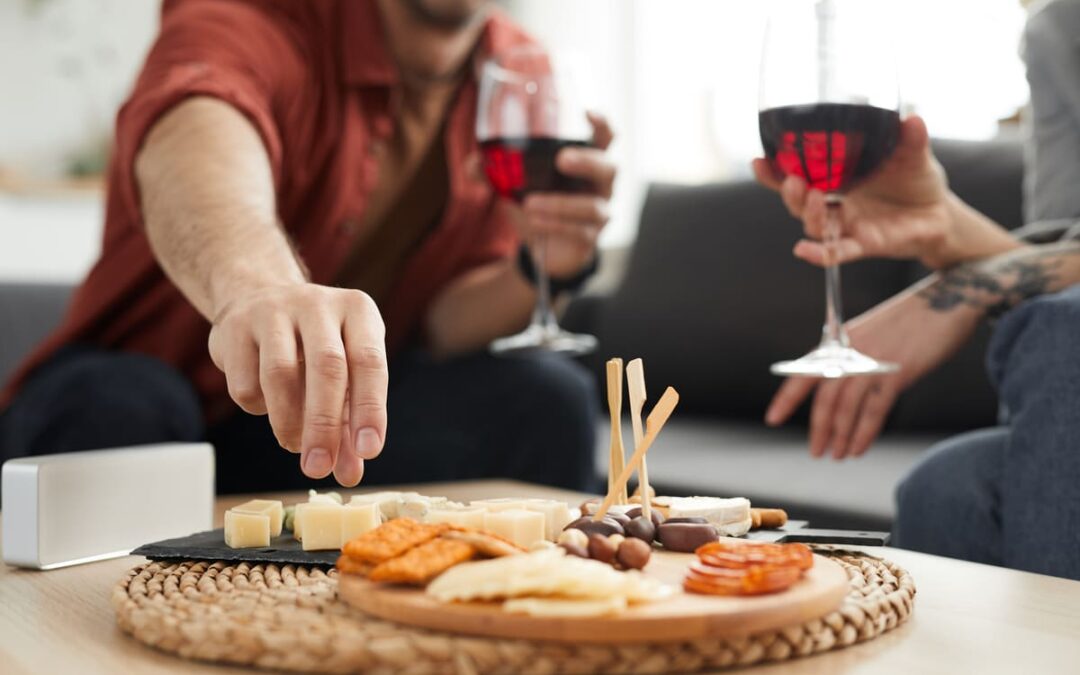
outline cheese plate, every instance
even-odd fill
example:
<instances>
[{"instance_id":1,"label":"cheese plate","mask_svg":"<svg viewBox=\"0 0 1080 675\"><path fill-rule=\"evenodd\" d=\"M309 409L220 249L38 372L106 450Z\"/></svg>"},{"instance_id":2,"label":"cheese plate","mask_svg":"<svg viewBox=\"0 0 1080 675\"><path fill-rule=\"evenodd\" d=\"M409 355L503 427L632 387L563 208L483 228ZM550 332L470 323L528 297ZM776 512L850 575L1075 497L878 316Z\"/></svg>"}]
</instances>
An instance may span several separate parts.
<instances>
[{"instance_id":1,"label":"cheese plate","mask_svg":"<svg viewBox=\"0 0 1080 675\"><path fill-rule=\"evenodd\" d=\"M355 574L340 574L339 594L349 604L375 617L416 627L481 636L562 642L615 643L671 642L737 636L792 625L825 615L839 607L848 591L848 576L841 566L828 558L815 555L813 566L800 581L782 593L748 597L700 595L681 591L681 582L694 555L656 551L643 573L680 589L675 595L661 601L638 605L613 615L580 617L558 616L537 616L507 612L497 603L443 603L418 588L375 583Z\"/></svg>"}]
</instances>

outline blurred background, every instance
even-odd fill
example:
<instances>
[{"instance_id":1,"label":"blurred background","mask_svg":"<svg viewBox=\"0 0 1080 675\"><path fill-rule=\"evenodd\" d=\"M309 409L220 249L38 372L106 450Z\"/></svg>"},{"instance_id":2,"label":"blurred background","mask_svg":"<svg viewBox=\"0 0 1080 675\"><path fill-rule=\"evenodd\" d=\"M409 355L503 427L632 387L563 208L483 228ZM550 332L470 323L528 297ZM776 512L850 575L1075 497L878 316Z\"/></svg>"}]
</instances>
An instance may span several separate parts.
<instances>
[{"instance_id":1,"label":"blurred background","mask_svg":"<svg viewBox=\"0 0 1080 675\"><path fill-rule=\"evenodd\" d=\"M892 491L905 472L934 442L956 432L995 424L996 401L982 368L986 329L953 361L902 396L879 443L858 462L814 462L807 457L803 429L765 430L760 418L779 381L767 372L770 362L805 352L820 336L822 275L789 255L800 230L774 196L750 182L748 162L761 151L757 127L758 62L768 3L739 0L503 0L501 4L551 49L583 52L594 71L593 106L609 116L618 135L612 152L620 168L611 223L603 235L604 263L590 290L571 305L564 322L572 329L598 335L602 349L586 363L599 375L608 356L644 357L653 401L665 385L675 386L683 396L678 418L666 427L661 448L650 454L650 472L656 486L670 494L741 494L827 525L887 528L893 512ZM160 4L153 0L0 0L0 295L0 380L56 322L71 290L97 256L103 216L101 172L108 155L113 120L155 34ZM904 111L924 115L953 189L964 199L1010 229L1022 224L1022 128L1029 95L1019 49L1028 9L1022 0L880 0L864 27L894 54L900 73ZM847 315L855 316L927 274L916 262L870 261L844 267Z\"/></svg>"},{"instance_id":2,"label":"blurred background","mask_svg":"<svg viewBox=\"0 0 1080 675\"><path fill-rule=\"evenodd\" d=\"M761 151L757 131L757 61L768 3L731 0L506 0L505 7L552 49L571 48L587 54L596 71L595 105L610 116L620 136L615 151L622 170L612 222L603 244L621 248L633 240L645 186L650 182L703 183L747 176L749 159ZM115 112L124 99L155 32L160 8L153 0L1 0L0 5L0 80L6 85L0 115L0 275L8 279L74 280L82 276L94 257L101 223L100 171L104 165ZM1027 100L1026 84L1017 49L1026 13L1018 0L910 0L883 4L877 30L894 36L905 108L924 115L936 137L982 139L1017 134L1017 113Z\"/></svg>"}]
</instances>

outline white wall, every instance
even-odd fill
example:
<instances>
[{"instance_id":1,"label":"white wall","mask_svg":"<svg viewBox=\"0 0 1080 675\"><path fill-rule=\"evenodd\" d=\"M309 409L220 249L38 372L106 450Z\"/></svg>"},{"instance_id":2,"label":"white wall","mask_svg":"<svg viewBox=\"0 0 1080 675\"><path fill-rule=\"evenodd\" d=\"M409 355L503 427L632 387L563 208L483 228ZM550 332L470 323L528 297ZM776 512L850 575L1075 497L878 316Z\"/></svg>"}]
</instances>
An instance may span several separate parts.
<instances>
[{"instance_id":1,"label":"white wall","mask_svg":"<svg viewBox=\"0 0 1080 675\"><path fill-rule=\"evenodd\" d=\"M596 76L595 105L610 116L619 137L612 151L621 168L611 224L602 239L606 246L632 241L643 190L649 181L701 182L745 175L747 160L759 152L756 122L756 97L760 40L767 3L756 0L508 0L504 2L525 25L553 49L575 48L588 54ZM0 167L39 177L58 176L76 154L110 134L116 108L125 96L157 27L158 0L0 0L0 78L5 90L0 105ZM994 134L997 119L1011 114L1026 98L1026 85L1016 48L1024 16L1018 0L896 0L881 3L881 27L898 38L905 100L925 115L934 135L984 139ZM100 224L100 202L85 197L64 199L0 196L0 278L22 277L74 279L81 276L94 257Z\"/></svg>"}]
</instances>

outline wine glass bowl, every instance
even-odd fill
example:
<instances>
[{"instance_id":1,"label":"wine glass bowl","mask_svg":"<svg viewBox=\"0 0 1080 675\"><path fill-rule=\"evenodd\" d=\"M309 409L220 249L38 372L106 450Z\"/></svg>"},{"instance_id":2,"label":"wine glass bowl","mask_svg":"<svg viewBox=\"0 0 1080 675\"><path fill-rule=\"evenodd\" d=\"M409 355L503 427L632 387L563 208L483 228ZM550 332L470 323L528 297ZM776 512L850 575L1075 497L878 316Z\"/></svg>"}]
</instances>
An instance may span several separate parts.
<instances>
[{"instance_id":1,"label":"wine glass bowl","mask_svg":"<svg viewBox=\"0 0 1080 675\"><path fill-rule=\"evenodd\" d=\"M483 158L483 169L494 191L501 197L521 204L529 193L545 192L568 193L589 191L589 182L561 173L556 166L556 156L566 147L591 145L592 131L582 99L582 72L569 56L551 56L535 46L523 46L503 52L482 64L478 99L477 136ZM495 355L531 350L552 351L571 354L584 354L594 350L598 341L592 336L573 334L559 328L552 306L550 283L545 267L546 238L537 237L527 243L535 276L537 300L530 325L521 333L495 340L489 347Z\"/></svg>"},{"instance_id":2,"label":"wine glass bowl","mask_svg":"<svg viewBox=\"0 0 1080 675\"><path fill-rule=\"evenodd\" d=\"M874 15L867 11L875 0L779 0L769 19L762 55L759 97L759 127L763 149L774 171L803 178L810 188L826 192L826 219L823 237L828 260L836 261L835 250L841 231L843 194L873 173L889 157L898 142L900 125L897 77L890 50L875 42ZM772 372L779 375L833 378L891 372L899 368L894 364L879 361L852 348L843 324L838 264L826 264L826 314L820 346L799 359L773 364Z\"/></svg>"}]
</instances>

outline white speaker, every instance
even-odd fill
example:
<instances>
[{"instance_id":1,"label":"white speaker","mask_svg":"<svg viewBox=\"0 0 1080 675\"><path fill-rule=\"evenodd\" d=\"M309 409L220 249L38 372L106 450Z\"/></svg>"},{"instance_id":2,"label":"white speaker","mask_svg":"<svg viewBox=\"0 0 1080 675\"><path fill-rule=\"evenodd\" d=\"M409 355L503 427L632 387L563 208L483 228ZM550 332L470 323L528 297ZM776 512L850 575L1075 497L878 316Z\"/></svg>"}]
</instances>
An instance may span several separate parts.
<instances>
[{"instance_id":1,"label":"white speaker","mask_svg":"<svg viewBox=\"0 0 1080 675\"><path fill-rule=\"evenodd\" d=\"M16 566L49 569L127 555L133 548L152 541L191 534L212 528L214 497L214 451L212 445L204 444L169 444L88 451L8 460L2 466L2 542L4 562Z\"/></svg>"}]
</instances>

